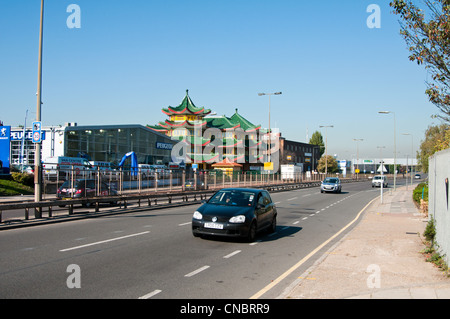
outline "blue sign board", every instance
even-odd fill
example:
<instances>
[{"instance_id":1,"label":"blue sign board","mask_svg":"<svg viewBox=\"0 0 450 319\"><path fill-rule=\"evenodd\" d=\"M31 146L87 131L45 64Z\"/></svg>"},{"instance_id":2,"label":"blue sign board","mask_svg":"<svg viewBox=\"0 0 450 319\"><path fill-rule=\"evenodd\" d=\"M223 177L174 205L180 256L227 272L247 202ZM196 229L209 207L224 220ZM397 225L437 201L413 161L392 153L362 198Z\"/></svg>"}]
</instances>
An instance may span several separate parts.
<instances>
[{"instance_id":1,"label":"blue sign board","mask_svg":"<svg viewBox=\"0 0 450 319\"><path fill-rule=\"evenodd\" d=\"M41 122L33 122L32 126L33 130L32 135L32 142L35 143L41 143Z\"/></svg>"},{"instance_id":2,"label":"blue sign board","mask_svg":"<svg viewBox=\"0 0 450 319\"><path fill-rule=\"evenodd\" d=\"M9 174L10 168L10 143L11 127L9 126L0 126L0 174Z\"/></svg>"}]
</instances>

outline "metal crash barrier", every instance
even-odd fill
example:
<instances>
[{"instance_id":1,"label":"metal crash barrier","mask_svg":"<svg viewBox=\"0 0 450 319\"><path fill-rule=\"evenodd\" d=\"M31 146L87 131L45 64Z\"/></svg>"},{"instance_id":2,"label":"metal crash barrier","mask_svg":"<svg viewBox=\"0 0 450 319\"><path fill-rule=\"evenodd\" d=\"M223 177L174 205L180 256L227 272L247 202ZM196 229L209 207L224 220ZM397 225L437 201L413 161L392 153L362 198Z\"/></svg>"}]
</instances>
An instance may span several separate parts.
<instances>
[{"instance_id":1,"label":"metal crash barrier","mask_svg":"<svg viewBox=\"0 0 450 319\"><path fill-rule=\"evenodd\" d=\"M74 207L79 205L95 209L89 213L98 213L102 205L109 204L113 205L110 213L118 213L129 212L129 205L134 204L137 208L146 207L162 207L200 203L200 201L208 198L217 190L228 187L257 188L263 188L271 192L278 192L304 188L316 187L320 186L321 178L308 179L301 175L296 176L290 179L282 179L280 175L254 174L220 174L208 172L197 174L188 174L184 172L168 172L149 174L144 175L141 171L135 177L125 171L115 171L105 176L101 171L94 172L92 176L81 175L82 179L90 179L95 181L95 196L80 198L71 197L64 199L55 199L56 190L67 180L72 186L79 178L75 169L67 175L65 180L58 179L50 182L60 186L51 193L52 198L47 198L40 202L25 202L0 204L0 223L11 223L18 219L4 219L3 212L11 210L24 210L23 220L48 218L53 220L57 217L74 215ZM100 183L106 183L108 187L115 190L117 195L111 196L102 196ZM359 181L353 178L341 178L341 183ZM47 212L46 217L42 215Z\"/></svg>"}]
</instances>

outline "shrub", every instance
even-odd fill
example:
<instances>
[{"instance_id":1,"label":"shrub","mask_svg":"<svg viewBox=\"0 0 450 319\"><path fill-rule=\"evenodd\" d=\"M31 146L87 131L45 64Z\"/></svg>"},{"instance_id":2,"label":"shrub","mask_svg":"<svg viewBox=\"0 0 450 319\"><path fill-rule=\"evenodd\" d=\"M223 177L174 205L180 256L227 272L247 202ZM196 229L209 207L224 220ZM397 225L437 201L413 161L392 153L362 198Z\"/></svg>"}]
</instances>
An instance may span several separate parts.
<instances>
[{"instance_id":1,"label":"shrub","mask_svg":"<svg viewBox=\"0 0 450 319\"><path fill-rule=\"evenodd\" d=\"M423 191L424 201L428 201L428 184L426 183L419 183L413 191L413 199L416 203L420 204L420 200L422 199L422 193Z\"/></svg>"},{"instance_id":2,"label":"shrub","mask_svg":"<svg viewBox=\"0 0 450 319\"><path fill-rule=\"evenodd\" d=\"M30 187L34 185L34 175L32 174L16 172L12 172L11 174L12 180L16 182Z\"/></svg>"},{"instance_id":3,"label":"shrub","mask_svg":"<svg viewBox=\"0 0 450 319\"><path fill-rule=\"evenodd\" d=\"M436 232L434 221L434 218L430 218L430 219L423 234L427 241L431 242L433 245Z\"/></svg>"}]
</instances>

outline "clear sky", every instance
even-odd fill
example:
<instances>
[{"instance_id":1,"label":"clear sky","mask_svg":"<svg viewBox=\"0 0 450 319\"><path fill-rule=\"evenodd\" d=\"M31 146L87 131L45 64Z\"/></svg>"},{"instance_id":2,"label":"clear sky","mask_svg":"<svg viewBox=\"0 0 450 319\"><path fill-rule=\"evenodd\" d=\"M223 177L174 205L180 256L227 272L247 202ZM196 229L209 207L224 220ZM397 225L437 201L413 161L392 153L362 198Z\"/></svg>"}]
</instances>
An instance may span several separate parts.
<instances>
[{"instance_id":1,"label":"clear sky","mask_svg":"<svg viewBox=\"0 0 450 319\"><path fill-rule=\"evenodd\" d=\"M409 61L407 47L399 32L398 17L392 14L387 1L342 0L305 1L301 0L84 0L45 0L42 112L43 126L76 122L80 125L123 124L155 124L166 119L161 108L180 105L187 89L195 105L208 108L220 115L231 116L237 107L241 114L253 123L268 127L268 96L258 96L259 92L283 92L271 98L271 128L277 127L287 139L304 142L317 130L326 133L319 126L334 125L328 131L328 154L337 154L341 160L356 157L357 143L352 139L365 139L359 145L359 158L379 157L377 146L385 146L382 156L393 157L394 115L377 114L383 110L395 111L398 158L411 154L411 137L401 133L413 133L414 149L418 147L428 125L441 124L430 116L438 112L424 93L428 73L423 67ZM0 119L7 125L22 125L28 108L28 126L36 117L36 101L40 0L0 0L1 15L0 22ZM381 10L381 28L367 27L367 18L373 13L365 11L370 4L378 4ZM81 11L79 28L69 28L66 21L73 12L66 12L69 4L77 4Z\"/></svg>"}]
</instances>

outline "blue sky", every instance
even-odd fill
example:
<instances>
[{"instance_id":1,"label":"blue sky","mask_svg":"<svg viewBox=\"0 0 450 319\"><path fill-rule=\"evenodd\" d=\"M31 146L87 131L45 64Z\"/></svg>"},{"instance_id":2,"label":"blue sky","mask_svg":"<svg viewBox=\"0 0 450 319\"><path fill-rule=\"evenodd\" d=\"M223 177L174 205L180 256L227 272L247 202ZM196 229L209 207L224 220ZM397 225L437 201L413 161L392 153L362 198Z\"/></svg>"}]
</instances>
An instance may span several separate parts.
<instances>
[{"instance_id":1,"label":"blue sky","mask_svg":"<svg viewBox=\"0 0 450 319\"><path fill-rule=\"evenodd\" d=\"M45 7L42 112L43 126L76 122L80 125L96 124L155 124L167 118L160 110L168 106L177 106L184 97L186 88L195 105L210 108L219 115L231 116L237 107L241 114L255 124L268 127L268 96L258 96L259 92L284 92L271 98L271 127L277 127L287 139L304 142L322 125L334 125L328 131L328 153L349 159L356 156L356 138L365 140L359 143L360 158L379 157L377 146L385 146L383 156L393 157L394 116L378 114L381 109L395 112L398 156L403 157L411 153L411 137L401 133L412 133L416 150L427 127L441 123L430 117L438 111L428 100L424 92L427 73L423 67L409 61L407 47L399 32L398 17L393 15L387 1L335 0L314 1L292 0L160 0L137 0L129 1L107 0L46 0ZM7 125L17 126L24 123L25 112L29 109L28 124L36 117L36 102L39 18L40 0L0 0L2 11L0 22L1 37L0 46L0 119ZM70 14L65 10L72 2L81 8L81 29L69 29L66 22ZM370 3L381 7L381 29L369 29L366 22L370 14L366 10Z\"/></svg>"}]
</instances>

